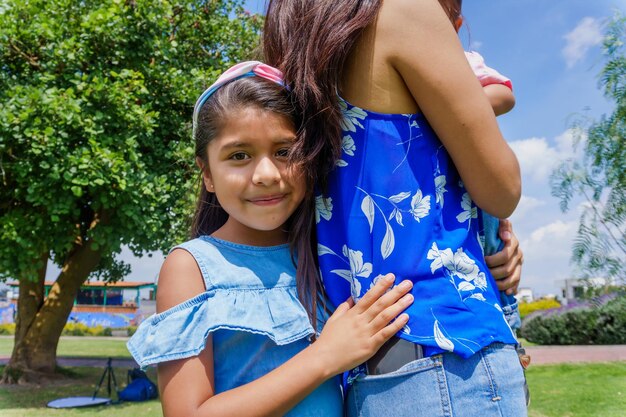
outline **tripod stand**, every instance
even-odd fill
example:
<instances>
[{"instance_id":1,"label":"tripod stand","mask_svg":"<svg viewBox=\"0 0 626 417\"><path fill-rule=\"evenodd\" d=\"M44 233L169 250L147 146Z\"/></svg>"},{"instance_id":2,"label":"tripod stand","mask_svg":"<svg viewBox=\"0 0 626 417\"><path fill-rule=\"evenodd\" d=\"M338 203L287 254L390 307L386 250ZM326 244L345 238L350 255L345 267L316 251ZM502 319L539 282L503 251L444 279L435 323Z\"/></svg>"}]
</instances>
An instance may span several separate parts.
<instances>
[{"instance_id":1,"label":"tripod stand","mask_svg":"<svg viewBox=\"0 0 626 417\"><path fill-rule=\"evenodd\" d=\"M91 399L95 399L97 394L100 389L105 377L107 378L107 393L108 397L111 397L111 383L113 383L113 387L119 402L119 394L118 387L115 375L112 366L112 358L108 357L107 365L104 370L99 382L93 395Z\"/></svg>"}]
</instances>

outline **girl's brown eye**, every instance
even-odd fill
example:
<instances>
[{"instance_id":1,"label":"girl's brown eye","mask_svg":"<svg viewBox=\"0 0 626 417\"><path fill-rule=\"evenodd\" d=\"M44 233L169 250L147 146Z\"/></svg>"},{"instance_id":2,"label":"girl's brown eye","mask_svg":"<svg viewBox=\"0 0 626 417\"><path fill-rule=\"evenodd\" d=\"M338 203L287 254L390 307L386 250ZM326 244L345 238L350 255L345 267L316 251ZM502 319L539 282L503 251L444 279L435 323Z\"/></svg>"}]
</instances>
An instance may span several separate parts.
<instances>
[{"instance_id":1,"label":"girl's brown eye","mask_svg":"<svg viewBox=\"0 0 626 417\"><path fill-rule=\"evenodd\" d=\"M228 158L237 161L241 161L247 159L249 159L249 155L243 152L237 152L233 154Z\"/></svg>"},{"instance_id":2,"label":"girl's brown eye","mask_svg":"<svg viewBox=\"0 0 626 417\"><path fill-rule=\"evenodd\" d=\"M289 155L289 148L281 148L283 149L279 149L276 153L276 156L281 157L288 157Z\"/></svg>"}]
</instances>

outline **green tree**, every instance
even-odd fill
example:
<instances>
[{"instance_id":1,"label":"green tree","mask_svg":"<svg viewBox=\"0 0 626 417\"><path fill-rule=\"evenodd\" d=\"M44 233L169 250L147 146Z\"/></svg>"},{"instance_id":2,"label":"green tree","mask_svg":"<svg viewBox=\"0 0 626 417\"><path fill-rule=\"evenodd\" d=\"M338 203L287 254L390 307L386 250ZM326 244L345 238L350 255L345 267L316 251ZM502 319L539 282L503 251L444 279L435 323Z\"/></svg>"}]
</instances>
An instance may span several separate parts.
<instances>
[{"instance_id":1,"label":"green tree","mask_svg":"<svg viewBox=\"0 0 626 417\"><path fill-rule=\"evenodd\" d=\"M617 13L607 26L604 47L606 63L601 73L600 83L606 97L615 103L615 108L612 113L590 123L578 123L573 130L578 133L577 146L583 146L583 158L566 161L557 168L551 178L552 194L560 199L561 209L565 212L569 210L573 197L582 197L584 201L579 226L573 247L572 260L579 266L583 276L602 276L624 281L626 277L626 45L626 18Z\"/></svg>"},{"instance_id":2,"label":"green tree","mask_svg":"<svg viewBox=\"0 0 626 417\"><path fill-rule=\"evenodd\" d=\"M81 284L89 277L115 281L127 274L130 268L114 258L125 244L136 256L151 250L163 250L185 235L197 178L193 165L193 145L189 128L194 100L226 66L246 58L257 47L262 18L245 12L242 0L90 0L0 0L0 266L0 279L19 279L19 295L15 346L3 376L4 382L37 380L55 372L57 343ZM48 296L44 298L44 277L49 259L62 269Z\"/></svg>"}]
</instances>

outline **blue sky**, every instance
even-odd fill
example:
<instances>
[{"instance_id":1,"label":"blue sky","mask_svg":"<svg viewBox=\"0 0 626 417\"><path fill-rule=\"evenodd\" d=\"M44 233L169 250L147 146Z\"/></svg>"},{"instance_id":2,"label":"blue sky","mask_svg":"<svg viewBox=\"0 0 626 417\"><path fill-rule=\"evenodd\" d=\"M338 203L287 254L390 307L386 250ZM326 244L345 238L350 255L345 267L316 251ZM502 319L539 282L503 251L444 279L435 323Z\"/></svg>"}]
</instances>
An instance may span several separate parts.
<instances>
[{"instance_id":1,"label":"blue sky","mask_svg":"<svg viewBox=\"0 0 626 417\"><path fill-rule=\"evenodd\" d=\"M464 13L468 25L461 38L465 46L471 45L483 54L488 64L512 79L517 103L512 112L499 118L502 131L517 155L521 165L523 180L523 198L512 218L516 232L521 241L525 256L522 286L533 288L536 294L559 293L559 281L576 274L576 267L570 264L571 247L578 223L579 212L575 204L571 212L562 213L555 198L550 195L549 174L560 161L573 156L571 127L574 119L583 115L596 118L611 111L612 104L603 97L598 84L598 75L603 66L601 39L603 25L616 9L626 11L626 0L500 0L496 1L465 1Z\"/></svg>"},{"instance_id":2,"label":"blue sky","mask_svg":"<svg viewBox=\"0 0 626 417\"><path fill-rule=\"evenodd\" d=\"M460 35L465 48L478 50L485 58L487 63L512 79L517 100L516 109L499 119L502 131L520 160L523 178L523 198L512 220L525 253L525 260L522 286L532 288L536 295L559 293L559 281L575 275L575 269L569 262L572 241L579 221L576 207L569 213L560 213L557 200L550 195L549 174L560 160L573 156L571 148L572 136L569 130L573 118L580 114L595 117L611 111L611 104L604 99L598 87L598 74L602 68L601 40L602 26L615 8L626 12L626 0L466 0L464 9L467 25ZM133 258L126 249L121 256L132 265L132 273L127 279L133 281L153 280L156 276L163 258L161 254L140 259ZM251 12L263 12L264 0L247 0L247 6ZM48 278L53 280L59 272L57 268L49 267Z\"/></svg>"}]
</instances>

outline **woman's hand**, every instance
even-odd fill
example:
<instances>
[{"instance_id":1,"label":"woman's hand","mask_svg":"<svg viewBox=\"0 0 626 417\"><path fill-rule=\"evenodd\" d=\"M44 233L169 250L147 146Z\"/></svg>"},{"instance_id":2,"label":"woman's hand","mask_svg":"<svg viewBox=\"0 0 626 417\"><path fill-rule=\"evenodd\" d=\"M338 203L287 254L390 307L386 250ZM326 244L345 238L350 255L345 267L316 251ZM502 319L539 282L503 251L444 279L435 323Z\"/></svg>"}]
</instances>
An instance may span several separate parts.
<instances>
[{"instance_id":1,"label":"woman's hand","mask_svg":"<svg viewBox=\"0 0 626 417\"><path fill-rule=\"evenodd\" d=\"M516 293L521 279L521 271L523 260L523 252L519 246L519 242L513 231L511 222L508 220L500 220L499 231L499 235L504 243L503 249L499 252L493 255L485 257L485 261L496 281L499 290L504 291L510 295Z\"/></svg>"},{"instance_id":2,"label":"woman's hand","mask_svg":"<svg viewBox=\"0 0 626 417\"><path fill-rule=\"evenodd\" d=\"M413 296L407 293L412 287L412 281L404 281L390 290L395 280L394 274L387 274L355 304L351 299L339 305L325 325L320 336L311 348L317 349L321 359L325 357L327 370L334 375L353 368L369 359L383 344L404 327L408 320L408 314L399 314L413 302Z\"/></svg>"}]
</instances>

